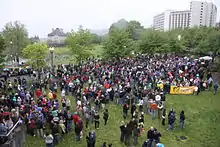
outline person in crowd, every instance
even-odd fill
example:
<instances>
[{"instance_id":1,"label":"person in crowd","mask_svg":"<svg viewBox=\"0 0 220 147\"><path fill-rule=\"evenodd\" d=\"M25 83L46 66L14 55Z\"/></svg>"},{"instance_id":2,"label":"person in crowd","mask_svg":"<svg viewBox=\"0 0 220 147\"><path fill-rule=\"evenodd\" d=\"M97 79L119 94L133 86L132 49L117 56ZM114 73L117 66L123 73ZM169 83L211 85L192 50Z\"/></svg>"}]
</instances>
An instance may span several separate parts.
<instances>
[{"instance_id":1,"label":"person in crowd","mask_svg":"<svg viewBox=\"0 0 220 147\"><path fill-rule=\"evenodd\" d=\"M107 143L105 141L102 146L103 147L107 147Z\"/></svg>"},{"instance_id":2,"label":"person in crowd","mask_svg":"<svg viewBox=\"0 0 220 147\"><path fill-rule=\"evenodd\" d=\"M166 114L166 109L163 109L162 118L162 125L165 126L165 122Z\"/></svg>"},{"instance_id":3,"label":"person in crowd","mask_svg":"<svg viewBox=\"0 0 220 147\"><path fill-rule=\"evenodd\" d=\"M125 129L125 144L126 146L130 146L131 144L132 130L133 125L132 124L130 121L126 126Z\"/></svg>"},{"instance_id":4,"label":"person in crowd","mask_svg":"<svg viewBox=\"0 0 220 147\"><path fill-rule=\"evenodd\" d=\"M218 87L219 87L218 83L215 83L214 86L214 95L216 95Z\"/></svg>"},{"instance_id":5,"label":"person in crowd","mask_svg":"<svg viewBox=\"0 0 220 147\"><path fill-rule=\"evenodd\" d=\"M45 141L46 147L55 147L53 145L53 141L54 139L52 134L50 134L47 132L45 136L43 137L45 137Z\"/></svg>"},{"instance_id":6,"label":"person in crowd","mask_svg":"<svg viewBox=\"0 0 220 147\"><path fill-rule=\"evenodd\" d=\"M125 121L121 121L120 128L120 141L123 142L124 142L125 138L125 132L126 126L124 122Z\"/></svg>"},{"instance_id":7,"label":"person in crowd","mask_svg":"<svg viewBox=\"0 0 220 147\"><path fill-rule=\"evenodd\" d=\"M95 127L95 129L99 129L100 120L100 116L97 110L94 115Z\"/></svg>"},{"instance_id":8,"label":"person in crowd","mask_svg":"<svg viewBox=\"0 0 220 147\"><path fill-rule=\"evenodd\" d=\"M95 131L91 131L91 132L88 133L90 134L86 137L87 143L87 147L95 147L96 139L96 135Z\"/></svg>"},{"instance_id":9,"label":"person in crowd","mask_svg":"<svg viewBox=\"0 0 220 147\"><path fill-rule=\"evenodd\" d=\"M126 119L129 108L129 106L126 102L123 106L123 118Z\"/></svg>"},{"instance_id":10,"label":"person in crowd","mask_svg":"<svg viewBox=\"0 0 220 147\"><path fill-rule=\"evenodd\" d=\"M43 128L44 126L43 121L40 115L39 115L36 121L37 132L37 136L42 138L44 136L43 133Z\"/></svg>"},{"instance_id":11,"label":"person in crowd","mask_svg":"<svg viewBox=\"0 0 220 147\"><path fill-rule=\"evenodd\" d=\"M76 125L75 123L75 131L76 137L76 141L80 141L80 135L82 130L82 126L81 128L79 121L80 122L79 120Z\"/></svg>"},{"instance_id":12,"label":"person in crowd","mask_svg":"<svg viewBox=\"0 0 220 147\"><path fill-rule=\"evenodd\" d=\"M147 140L148 138L147 145L151 146L153 142L154 137L154 133L155 129L154 127L151 127L149 131L148 129L147 136Z\"/></svg>"},{"instance_id":13,"label":"person in crowd","mask_svg":"<svg viewBox=\"0 0 220 147\"><path fill-rule=\"evenodd\" d=\"M131 107L131 115L133 119L134 115L134 111L135 112L137 107L136 106L134 102Z\"/></svg>"},{"instance_id":14,"label":"person in crowd","mask_svg":"<svg viewBox=\"0 0 220 147\"><path fill-rule=\"evenodd\" d=\"M53 122L52 120L52 127L51 131L52 129L52 133L54 140L53 141L53 145L56 146L59 142L59 135L60 131L58 130L60 130L58 124L58 122Z\"/></svg>"},{"instance_id":15,"label":"person in crowd","mask_svg":"<svg viewBox=\"0 0 220 147\"><path fill-rule=\"evenodd\" d=\"M155 100L151 105L151 109L152 113L151 111L152 119L153 120L155 120L156 115L157 105L155 102Z\"/></svg>"},{"instance_id":16,"label":"person in crowd","mask_svg":"<svg viewBox=\"0 0 220 147\"><path fill-rule=\"evenodd\" d=\"M133 138L134 142L133 140L133 145L136 146L138 145L138 139L140 132L141 131L139 127L135 124L134 128L133 129Z\"/></svg>"},{"instance_id":17,"label":"person in crowd","mask_svg":"<svg viewBox=\"0 0 220 147\"><path fill-rule=\"evenodd\" d=\"M180 128L183 129L184 127L185 119L185 115L183 109L180 114Z\"/></svg>"},{"instance_id":18,"label":"person in crowd","mask_svg":"<svg viewBox=\"0 0 220 147\"><path fill-rule=\"evenodd\" d=\"M160 143L160 141L161 133L157 131L157 129L155 127L153 134L153 139L154 139L156 143Z\"/></svg>"},{"instance_id":19,"label":"person in crowd","mask_svg":"<svg viewBox=\"0 0 220 147\"><path fill-rule=\"evenodd\" d=\"M106 125L109 117L108 109L105 109L105 112L103 113L104 125Z\"/></svg>"},{"instance_id":20,"label":"person in crowd","mask_svg":"<svg viewBox=\"0 0 220 147\"><path fill-rule=\"evenodd\" d=\"M168 115L168 130L170 130L174 129L174 125L176 118L175 113L173 109L172 108Z\"/></svg>"},{"instance_id":21,"label":"person in crowd","mask_svg":"<svg viewBox=\"0 0 220 147\"><path fill-rule=\"evenodd\" d=\"M158 118L161 119L162 115L161 117L162 114L161 114L163 110L163 107L162 102L158 102L160 103L157 105L158 114Z\"/></svg>"}]
</instances>

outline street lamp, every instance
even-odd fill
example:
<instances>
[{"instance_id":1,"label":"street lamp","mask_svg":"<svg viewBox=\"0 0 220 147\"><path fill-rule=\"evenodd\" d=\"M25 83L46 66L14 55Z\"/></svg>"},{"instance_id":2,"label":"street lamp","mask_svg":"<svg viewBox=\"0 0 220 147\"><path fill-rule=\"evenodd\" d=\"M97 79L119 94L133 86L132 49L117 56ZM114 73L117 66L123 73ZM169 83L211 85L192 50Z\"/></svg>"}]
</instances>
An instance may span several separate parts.
<instances>
[{"instance_id":1,"label":"street lamp","mask_svg":"<svg viewBox=\"0 0 220 147\"><path fill-rule=\"evenodd\" d=\"M52 71L54 66L53 63L53 57L54 47L50 47L49 49L51 58L51 69Z\"/></svg>"},{"instance_id":2,"label":"street lamp","mask_svg":"<svg viewBox=\"0 0 220 147\"><path fill-rule=\"evenodd\" d=\"M178 35L178 40L180 41L182 36L180 35Z\"/></svg>"}]
</instances>

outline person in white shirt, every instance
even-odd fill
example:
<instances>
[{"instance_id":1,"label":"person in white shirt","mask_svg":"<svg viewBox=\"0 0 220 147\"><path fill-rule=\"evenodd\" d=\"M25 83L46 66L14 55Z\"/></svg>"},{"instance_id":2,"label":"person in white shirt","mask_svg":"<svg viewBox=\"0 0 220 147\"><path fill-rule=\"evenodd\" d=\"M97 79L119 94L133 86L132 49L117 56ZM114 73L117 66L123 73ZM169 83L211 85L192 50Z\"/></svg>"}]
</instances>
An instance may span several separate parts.
<instances>
[{"instance_id":1,"label":"person in white shirt","mask_svg":"<svg viewBox=\"0 0 220 147\"><path fill-rule=\"evenodd\" d=\"M63 89L61 93L61 97L64 98L65 98L65 90Z\"/></svg>"},{"instance_id":2,"label":"person in white shirt","mask_svg":"<svg viewBox=\"0 0 220 147\"><path fill-rule=\"evenodd\" d=\"M157 104L161 101L161 97L158 93L155 97L156 102Z\"/></svg>"},{"instance_id":3,"label":"person in white shirt","mask_svg":"<svg viewBox=\"0 0 220 147\"><path fill-rule=\"evenodd\" d=\"M54 138L52 134L46 133L45 138L46 147L53 147L53 142Z\"/></svg>"}]
</instances>

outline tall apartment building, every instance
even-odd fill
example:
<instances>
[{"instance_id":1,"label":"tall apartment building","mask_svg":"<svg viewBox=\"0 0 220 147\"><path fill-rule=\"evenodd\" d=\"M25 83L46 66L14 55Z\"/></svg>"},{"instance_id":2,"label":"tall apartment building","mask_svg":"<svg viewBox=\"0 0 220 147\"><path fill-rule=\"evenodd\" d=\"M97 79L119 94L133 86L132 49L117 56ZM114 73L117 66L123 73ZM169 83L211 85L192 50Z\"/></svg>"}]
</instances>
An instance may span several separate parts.
<instances>
[{"instance_id":1,"label":"tall apartment building","mask_svg":"<svg viewBox=\"0 0 220 147\"><path fill-rule=\"evenodd\" d=\"M190 10L191 12L189 20L190 24L190 27L199 26L209 26L207 27L215 26L216 23L217 9L216 5L212 4L214 3L208 2L196 1L192 1L190 4Z\"/></svg>"},{"instance_id":2,"label":"tall apartment building","mask_svg":"<svg viewBox=\"0 0 220 147\"><path fill-rule=\"evenodd\" d=\"M170 12L173 12L171 11L166 11L162 13L157 15L153 18L153 28L156 30L165 31L169 30L169 26Z\"/></svg>"},{"instance_id":3,"label":"tall apartment building","mask_svg":"<svg viewBox=\"0 0 220 147\"><path fill-rule=\"evenodd\" d=\"M190 4L190 10L182 11L166 11L160 14L155 16L153 19L153 28L156 30L160 30L165 31L178 28L182 28L183 29L187 27L202 26L214 27L216 25L217 7L211 2L192 1Z\"/></svg>"},{"instance_id":4,"label":"tall apartment building","mask_svg":"<svg viewBox=\"0 0 220 147\"><path fill-rule=\"evenodd\" d=\"M189 27L189 23L190 11L186 10L187 11L175 11L170 13L170 16L169 29L183 28L182 29Z\"/></svg>"},{"instance_id":5,"label":"tall apartment building","mask_svg":"<svg viewBox=\"0 0 220 147\"><path fill-rule=\"evenodd\" d=\"M155 30L159 30L164 31L170 30L178 28L182 28L183 29L187 27L189 27L189 21L190 11L166 11L158 15L156 15L153 19L153 27Z\"/></svg>"}]
</instances>

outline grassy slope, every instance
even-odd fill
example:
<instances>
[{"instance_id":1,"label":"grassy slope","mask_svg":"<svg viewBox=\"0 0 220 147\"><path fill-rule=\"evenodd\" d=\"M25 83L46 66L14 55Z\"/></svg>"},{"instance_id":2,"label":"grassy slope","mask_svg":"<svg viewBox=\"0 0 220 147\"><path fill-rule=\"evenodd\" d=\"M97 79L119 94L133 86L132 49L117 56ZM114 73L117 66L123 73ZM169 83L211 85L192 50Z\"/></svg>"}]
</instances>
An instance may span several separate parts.
<instances>
[{"instance_id":1,"label":"grassy slope","mask_svg":"<svg viewBox=\"0 0 220 147\"><path fill-rule=\"evenodd\" d=\"M219 109L220 98L219 100L220 94L215 96L210 92L204 92L198 96L185 96L183 95L167 96L167 109L173 107L176 111L178 115L181 110L185 110L186 118L186 127L182 132L179 128L179 120L176 121L176 126L177 128L173 131L166 131L165 127L161 126L161 121L157 119L152 121L150 115L145 115L145 128L146 130L153 126L157 128L162 134L161 142L162 142L168 147L219 147L220 145L219 136L220 138L220 107ZM103 125L103 121L101 118L101 123L100 130L97 130L97 147L101 146L104 141L113 143L113 147L123 147L124 145L119 142L119 138L120 134L119 127L120 122L123 118L122 117L122 107L110 104L106 107L108 107L110 115L109 123L105 126ZM85 135L80 143L75 143L75 138L74 131L68 135L66 135L65 140L58 145L58 147L70 147L74 146L81 147L86 147ZM26 143L26 147L41 147L45 146L43 140L28 136L28 139ZM176 137L181 135L188 136L189 140L185 142L176 141ZM139 140L140 145L146 138L146 133L144 133ZM90 130L94 129L94 125L90 125ZM89 133L85 130L84 135ZM74 105L74 100L72 102Z\"/></svg>"}]
</instances>

